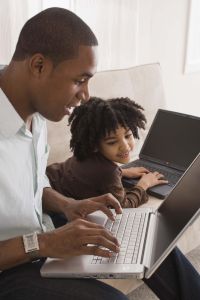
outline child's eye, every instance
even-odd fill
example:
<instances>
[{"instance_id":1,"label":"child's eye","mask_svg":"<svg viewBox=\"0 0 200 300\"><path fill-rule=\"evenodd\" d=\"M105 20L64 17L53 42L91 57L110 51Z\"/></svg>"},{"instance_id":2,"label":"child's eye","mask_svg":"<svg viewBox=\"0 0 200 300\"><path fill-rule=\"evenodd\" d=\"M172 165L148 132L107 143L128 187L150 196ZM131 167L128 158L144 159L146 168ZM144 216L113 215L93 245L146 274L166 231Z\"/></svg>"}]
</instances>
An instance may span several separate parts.
<instances>
[{"instance_id":1,"label":"child's eye","mask_svg":"<svg viewBox=\"0 0 200 300\"><path fill-rule=\"evenodd\" d=\"M132 133L128 134L124 137L127 139L131 138L132 137Z\"/></svg>"},{"instance_id":2,"label":"child's eye","mask_svg":"<svg viewBox=\"0 0 200 300\"><path fill-rule=\"evenodd\" d=\"M113 141L112 142L108 142L107 145L113 145L117 142Z\"/></svg>"}]
</instances>

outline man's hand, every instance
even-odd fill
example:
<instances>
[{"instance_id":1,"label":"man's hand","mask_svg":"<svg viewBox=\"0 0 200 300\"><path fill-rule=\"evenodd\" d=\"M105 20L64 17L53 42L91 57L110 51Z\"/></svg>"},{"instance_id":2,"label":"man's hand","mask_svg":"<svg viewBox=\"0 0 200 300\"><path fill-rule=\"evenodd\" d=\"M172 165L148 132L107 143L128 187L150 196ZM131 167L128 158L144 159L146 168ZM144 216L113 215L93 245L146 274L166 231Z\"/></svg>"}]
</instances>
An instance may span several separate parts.
<instances>
[{"instance_id":1,"label":"man's hand","mask_svg":"<svg viewBox=\"0 0 200 300\"><path fill-rule=\"evenodd\" d=\"M129 167L131 168L123 169L122 170L122 175L123 177L132 178L137 178L141 177L146 174L150 172L145 168L143 167Z\"/></svg>"},{"instance_id":2,"label":"man's hand","mask_svg":"<svg viewBox=\"0 0 200 300\"><path fill-rule=\"evenodd\" d=\"M87 199L85 200L69 200L71 201L65 204L67 205L63 207L63 212L67 218L69 220L73 220L79 218L83 218L84 220L87 216L87 215L91 213L99 210L103 212L112 220L114 220L114 217L112 212L109 207L113 208L117 214L121 214L122 213L122 209L119 202L116 199L112 194L109 193L104 195Z\"/></svg>"},{"instance_id":3,"label":"man's hand","mask_svg":"<svg viewBox=\"0 0 200 300\"><path fill-rule=\"evenodd\" d=\"M102 226L82 219L78 219L67 224L52 231L39 235L38 235L40 247L40 256L46 257L59 258L65 258L70 256L85 255L95 255L105 257L111 257L113 252L119 252L119 245L116 238L108 231Z\"/></svg>"}]
</instances>

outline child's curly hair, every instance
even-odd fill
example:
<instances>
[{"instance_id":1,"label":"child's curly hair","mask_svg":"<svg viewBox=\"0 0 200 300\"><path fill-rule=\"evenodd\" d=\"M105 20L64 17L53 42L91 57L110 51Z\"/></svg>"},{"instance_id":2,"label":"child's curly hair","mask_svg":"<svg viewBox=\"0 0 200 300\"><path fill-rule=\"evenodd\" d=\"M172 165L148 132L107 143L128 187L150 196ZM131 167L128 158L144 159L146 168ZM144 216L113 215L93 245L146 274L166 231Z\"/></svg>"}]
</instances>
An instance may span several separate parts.
<instances>
[{"instance_id":1,"label":"child's curly hair","mask_svg":"<svg viewBox=\"0 0 200 300\"><path fill-rule=\"evenodd\" d=\"M75 157L79 160L84 160L92 155L98 147L99 141L104 137L111 132L116 130L119 126L119 125L125 128L129 128L132 132L135 138L139 139L138 128L145 129L146 118L142 112L143 108L139 105L133 101L128 98L117 98L106 100L101 99L96 97L91 97L88 102L75 108L69 118L69 125L71 125L71 132L72 136L70 142L70 146L73 152Z\"/></svg>"}]
</instances>

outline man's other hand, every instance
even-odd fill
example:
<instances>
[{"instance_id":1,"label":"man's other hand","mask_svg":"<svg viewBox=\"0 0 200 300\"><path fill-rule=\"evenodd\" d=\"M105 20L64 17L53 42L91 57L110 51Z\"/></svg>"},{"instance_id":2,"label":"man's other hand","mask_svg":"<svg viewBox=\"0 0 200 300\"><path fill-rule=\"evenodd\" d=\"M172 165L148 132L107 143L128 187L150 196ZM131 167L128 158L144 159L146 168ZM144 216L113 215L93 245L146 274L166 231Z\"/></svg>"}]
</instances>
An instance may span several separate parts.
<instances>
[{"instance_id":1,"label":"man's other hand","mask_svg":"<svg viewBox=\"0 0 200 300\"><path fill-rule=\"evenodd\" d=\"M106 214L111 220L114 220L114 216L110 208L112 208L115 210L116 214L120 214L122 213L122 209L119 202L117 200L112 194L108 193L101 196L91 198L83 200L71 200L64 208L63 213L64 213L68 220L73 220L79 218L83 218L84 220L87 216L87 215L99 210Z\"/></svg>"}]
</instances>

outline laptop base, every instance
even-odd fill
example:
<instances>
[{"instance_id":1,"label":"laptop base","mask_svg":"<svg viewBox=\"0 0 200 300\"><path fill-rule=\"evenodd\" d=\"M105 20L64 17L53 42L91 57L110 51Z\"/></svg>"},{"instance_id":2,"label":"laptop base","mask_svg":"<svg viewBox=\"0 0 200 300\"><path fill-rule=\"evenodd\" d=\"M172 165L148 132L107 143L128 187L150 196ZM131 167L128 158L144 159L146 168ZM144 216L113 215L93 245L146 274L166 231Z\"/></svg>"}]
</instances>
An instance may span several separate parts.
<instances>
[{"instance_id":1,"label":"laptop base","mask_svg":"<svg viewBox=\"0 0 200 300\"><path fill-rule=\"evenodd\" d=\"M149 189L147 191L148 194L155 197L159 199L165 199L168 194L170 193L173 188L173 187L166 184L159 185L152 187ZM131 187L136 185L138 181L138 179L122 178L122 183L125 188L131 188Z\"/></svg>"},{"instance_id":2,"label":"laptop base","mask_svg":"<svg viewBox=\"0 0 200 300\"><path fill-rule=\"evenodd\" d=\"M144 266L139 264L131 265L126 265L128 266L122 265L120 266L116 264L107 265L107 269L105 272L105 265L90 265L89 262L92 258L92 256L80 256L74 258L70 256L70 259L62 260L52 259L48 258L41 270L41 276L51 278L84 278L107 279L120 279L133 278L142 279L144 276Z\"/></svg>"}]
</instances>

